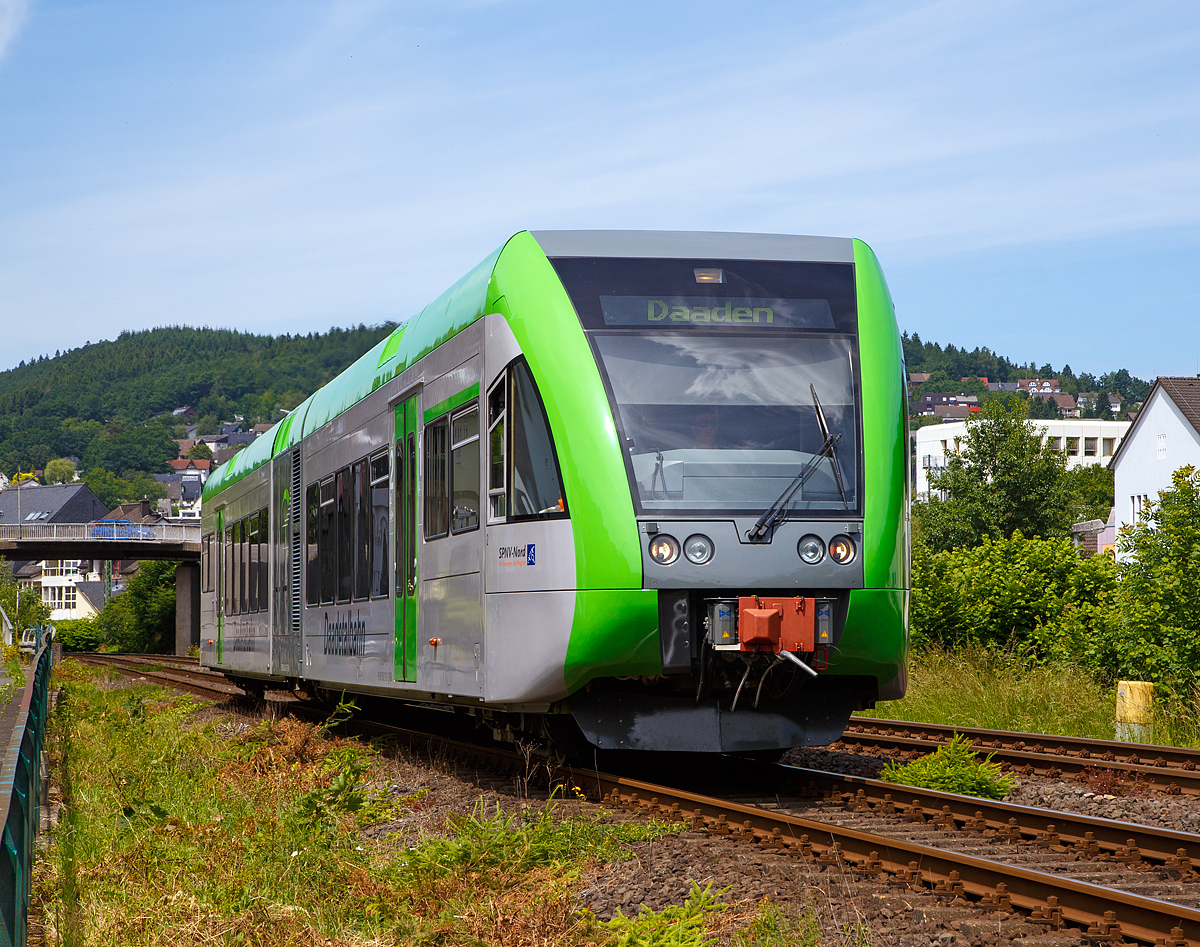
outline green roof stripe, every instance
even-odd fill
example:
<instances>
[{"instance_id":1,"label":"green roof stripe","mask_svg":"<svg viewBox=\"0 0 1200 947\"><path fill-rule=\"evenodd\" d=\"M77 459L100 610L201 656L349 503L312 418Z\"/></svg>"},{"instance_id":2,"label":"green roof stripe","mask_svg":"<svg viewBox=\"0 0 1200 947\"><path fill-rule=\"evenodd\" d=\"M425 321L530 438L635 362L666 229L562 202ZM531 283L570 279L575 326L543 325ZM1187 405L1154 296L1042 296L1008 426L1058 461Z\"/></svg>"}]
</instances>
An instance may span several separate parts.
<instances>
[{"instance_id":1,"label":"green roof stripe","mask_svg":"<svg viewBox=\"0 0 1200 947\"><path fill-rule=\"evenodd\" d=\"M477 397L479 393L479 384L475 383L465 389L426 410L423 419L425 424L442 415Z\"/></svg>"}]
</instances>

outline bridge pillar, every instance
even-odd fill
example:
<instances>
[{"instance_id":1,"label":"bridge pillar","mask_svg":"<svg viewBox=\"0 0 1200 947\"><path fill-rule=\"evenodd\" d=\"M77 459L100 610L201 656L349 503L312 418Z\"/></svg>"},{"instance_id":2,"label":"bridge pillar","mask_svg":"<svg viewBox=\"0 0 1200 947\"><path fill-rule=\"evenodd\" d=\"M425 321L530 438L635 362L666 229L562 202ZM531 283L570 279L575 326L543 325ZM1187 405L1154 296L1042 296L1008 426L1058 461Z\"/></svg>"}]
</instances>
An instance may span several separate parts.
<instances>
[{"instance_id":1,"label":"bridge pillar","mask_svg":"<svg viewBox=\"0 0 1200 947\"><path fill-rule=\"evenodd\" d=\"M175 574L176 592L176 618L175 655L183 656L191 646L199 646L200 640L200 567L198 562L185 562L178 563Z\"/></svg>"}]
</instances>

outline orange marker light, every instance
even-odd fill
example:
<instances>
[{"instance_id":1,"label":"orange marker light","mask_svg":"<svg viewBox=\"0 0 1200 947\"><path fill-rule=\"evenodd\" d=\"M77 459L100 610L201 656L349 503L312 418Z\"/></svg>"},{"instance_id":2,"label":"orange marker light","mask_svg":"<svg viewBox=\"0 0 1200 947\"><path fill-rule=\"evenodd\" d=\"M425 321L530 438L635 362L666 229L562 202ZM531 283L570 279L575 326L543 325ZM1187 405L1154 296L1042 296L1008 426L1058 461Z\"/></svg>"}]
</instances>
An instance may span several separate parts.
<instances>
[{"instance_id":1,"label":"orange marker light","mask_svg":"<svg viewBox=\"0 0 1200 947\"><path fill-rule=\"evenodd\" d=\"M440 637L433 637L428 640L430 645L436 648L442 643Z\"/></svg>"}]
</instances>

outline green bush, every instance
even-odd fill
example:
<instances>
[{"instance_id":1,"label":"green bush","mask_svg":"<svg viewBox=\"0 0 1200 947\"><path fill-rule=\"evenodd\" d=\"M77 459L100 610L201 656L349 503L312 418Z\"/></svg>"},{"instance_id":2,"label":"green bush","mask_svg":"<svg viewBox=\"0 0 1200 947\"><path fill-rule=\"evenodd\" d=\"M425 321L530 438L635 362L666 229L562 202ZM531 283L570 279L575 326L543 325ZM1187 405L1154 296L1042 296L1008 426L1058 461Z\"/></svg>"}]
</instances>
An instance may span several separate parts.
<instances>
[{"instance_id":1,"label":"green bush","mask_svg":"<svg viewBox=\"0 0 1200 947\"><path fill-rule=\"evenodd\" d=\"M98 652L105 642L104 632L94 618L62 620L55 623L57 641L62 644L64 650L70 652Z\"/></svg>"},{"instance_id":2,"label":"green bush","mask_svg":"<svg viewBox=\"0 0 1200 947\"><path fill-rule=\"evenodd\" d=\"M981 545L933 553L919 543L913 549L913 587L910 615L913 646L939 645L950 647L971 643L1027 650L1044 659L1077 660L1086 651L1089 637L1096 625L1106 625L1117 583L1117 566L1108 555L1082 558L1066 539L1026 539L1018 533L1007 539L983 538Z\"/></svg>"},{"instance_id":3,"label":"green bush","mask_svg":"<svg viewBox=\"0 0 1200 947\"><path fill-rule=\"evenodd\" d=\"M966 737L956 734L952 741L932 753L906 764L898 764L894 761L889 762L882 772L880 778L890 782L947 792L999 800L1015 787L1016 780L1002 772L999 764L992 762L992 754L984 761L979 760Z\"/></svg>"},{"instance_id":4,"label":"green bush","mask_svg":"<svg viewBox=\"0 0 1200 947\"><path fill-rule=\"evenodd\" d=\"M1171 488L1161 491L1158 500L1151 503L1138 523L1123 528L1117 545L1122 555L1121 580L1112 605L1097 633L1088 637L1084 649L1087 662L1110 679L1150 680L1177 691L1190 692L1200 683L1200 473L1190 466L1175 471Z\"/></svg>"}]
</instances>

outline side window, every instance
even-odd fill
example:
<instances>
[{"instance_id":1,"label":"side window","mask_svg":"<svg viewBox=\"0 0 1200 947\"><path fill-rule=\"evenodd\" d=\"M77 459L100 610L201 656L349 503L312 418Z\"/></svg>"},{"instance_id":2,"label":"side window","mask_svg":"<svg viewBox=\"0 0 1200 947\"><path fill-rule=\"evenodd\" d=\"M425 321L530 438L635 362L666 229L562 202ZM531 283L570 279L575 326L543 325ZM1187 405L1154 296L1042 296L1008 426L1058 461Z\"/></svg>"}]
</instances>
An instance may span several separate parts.
<instances>
[{"instance_id":1,"label":"side window","mask_svg":"<svg viewBox=\"0 0 1200 947\"><path fill-rule=\"evenodd\" d=\"M319 534L318 539L320 566L320 604L330 604L334 602L336 582L336 525L335 521L336 503L336 490L334 477L330 477L320 484Z\"/></svg>"},{"instance_id":2,"label":"side window","mask_svg":"<svg viewBox=\"0 0 1200 947\"><path fill-rule=\"evenodd\" d=\"M371 578L372 527L371 501L368 484L369 480L368 461L364 459L352 466L353 478L355 557L354 573L355 577L354 598L360 600L369 597Z\"/></svg>"},{"instance_id":3,"label":"side window","mask_svg":"<svg viewBox=\"0 0 1200 947\"><path fill-rule=\"evenodd\" d=\"M249 565L249 517L244 517L240 522L239 567L239 613L243 614L249 611L249 582L248 577Z\"/></svg>"},{"instance_id":4,"label":"side window","mask_svg":"<svg viewBox=\"0 0 1200 947\"><path fill-rule=\"evenodd\" d=\"M305 523L306 557L306 605L313 606L319 604L320 581L319 560L319 530L320 488L318 483L309 484L306 493L306 519Z\"/></svg>"},{"instance_id":5,"label":"side window","mask_svg":"<svg viewBox=\"0 0 1200 947\"><path fill-rule=\"evenodd\" d=\"M509 517L514 518L551 517L568 513L552 438L536 385L526 363L522 359L513 363L509 371L511 378L509 413L511 429L510 450L510 486Z\"/></svg>"},{"instance_id":6,"label":"side window","mask_svg":"<svg viewBox=\"0 0 1200 947\"><path fill-rule=\"evenodd\" d=\"M455 414L451 422L451 474L452 506L451 529L456 533L477 529L479 525L480 503L480 462L479 409L473 404L469 409Z\"/></svg>"},{"instance_id":7,"label":"side window","mask_svg":"<svg viewBox=\"0 0 1200 947\"><path fill-rule=\"evenodd\" d=\"M487 414L489 453L488 470L488 522L503 522L507 512L506 471L507 442L506 437L506 402L508 374L506 370L497 380L487 397Z\"/></svg>"},{"instance_id":8,"label":"side window","mask_svg":"<svg viewBox=\"0 0 1200 947\"><path fill-rule=\"evenodd\" d=\"M270 570L270 553L269 506L259 510L259 578L259 611L266 611L269 606Z\"/></svg>"},{"instance_id":9,"label":"side window","mask_svg":"<svg viewBox=\"0 0 1200 947\"><path fill-rule=\"evenodd\" d=\"M448 466L447 457L449 418L444 416L425 427L424 456L424 491L425 495L424 514L424 535L427 540L447 535L449 527Z\"/></svg>"},{"instance_id":10,"label":"side window","mask_svg":"<svg viewBox=\"0 0 1200 947\"><path fill-rule=\"evenodd\" d=\"M371 535L372 541L370 585L370 596L375 597L387 597L389 593L389 502L389 455L386 451L370 458Z\"/></svg>"},{"instance_id":11,"label":"side window","mask_svg":"<svg viewBox=\"0 0 1200 947\"><path fill-rule=\"evenodd\" d=\"M249 516L249 543L248 568L249 587L248 600L248 611L256 613L259 609L259 603L260 593L259 584L260 526L258 511Z\"/></svg>"},{"instance_id":12,"label":"side window","mask_svg":"<svg viewBox=\"0 0 1200 947\"><path fill-rule=\"evenodd\" d=\"M202 591L207 593L212 591L211 577L211 558L212 534L208 534L203 537L201 547L201 587Z\"/></svg>"},{"instance_id":13,"label":"side window","mask_svg":"<svg viewBox=\"0 0 1200 947\"><path fill-rule=\"evenodd\" d=\"M352 599L354 563L353 503L351 469L347 466L336 474L337 512L336 542L337 582L336 599L338 603L348 602Z\"/></svg>"}]
</instances>

